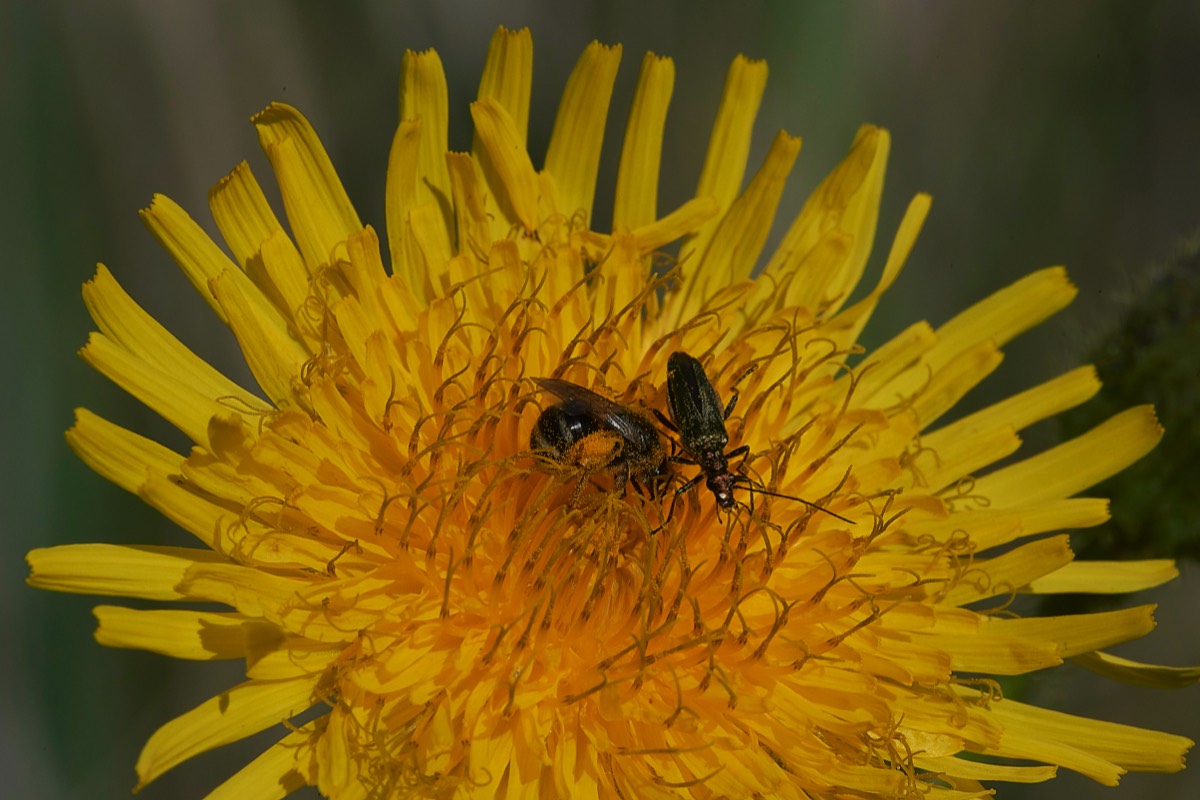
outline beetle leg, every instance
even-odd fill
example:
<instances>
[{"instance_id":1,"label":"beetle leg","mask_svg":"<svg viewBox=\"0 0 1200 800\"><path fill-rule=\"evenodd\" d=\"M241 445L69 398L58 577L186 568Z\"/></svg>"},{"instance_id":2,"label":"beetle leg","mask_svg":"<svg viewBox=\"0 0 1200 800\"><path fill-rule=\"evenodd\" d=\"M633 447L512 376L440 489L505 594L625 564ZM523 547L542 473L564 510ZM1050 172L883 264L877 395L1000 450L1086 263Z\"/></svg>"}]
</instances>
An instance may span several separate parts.
<instances>
[{"instance_id":1,"label":"beetle leg","mask_svg":"<svg viewBox=\"0 0 1200 800\"><path fill-rule=\"evenodd\" d=\"M731 386L731 397L724 410L724 420L728 420L732 413L740 396L737 387L744 379L757 370L758 364L753 364L739 375L733 382Z\"/></svg>"},{"instance_id":2,"label":"beetle leg","mask_svg":"<svg viewBox=\"0 0 1200 800\"><path fill-rule=\"evenodd\" d=\"M655 531L663 529L673 517L676 505L681 495L685 493L692 488L704 477L704 473L701 472L683 484L672 493L672 500L668 512L661 527Z\"/></svg>"},{"instance_id":3,"label":"beetle leg","mask_svg":"<svg viewBox=\"0 0 1200 800\"><path fill-rule=\"evenodd\" d=\"M750 449L749 445L743 445L725 454L726 461L731 461L739 457L742 457L742 462L738 466L739 473L749 453Z\"/></svg>"}]
</instances>

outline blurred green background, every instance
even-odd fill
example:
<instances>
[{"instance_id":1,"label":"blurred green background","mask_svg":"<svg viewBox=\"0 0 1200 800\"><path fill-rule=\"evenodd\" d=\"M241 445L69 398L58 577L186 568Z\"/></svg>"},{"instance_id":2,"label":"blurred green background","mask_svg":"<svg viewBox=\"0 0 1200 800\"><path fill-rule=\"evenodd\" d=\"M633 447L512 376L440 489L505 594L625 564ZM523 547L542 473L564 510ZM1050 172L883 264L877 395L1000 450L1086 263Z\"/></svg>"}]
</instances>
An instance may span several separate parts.
<instances>
[{"instance_id":1,"label":"blurred green background","mask_svg":"<svg viewBox=\"0 0 1200 800\"><path fill-rule=\"evenodd\" d=\"M1036 267L1066 263L1081 292L1075 306L1016 343L999 373L969 399L975 407L1079 364L1145 284L1152 265L1171 256L1200 223L1200 9L1196 2L743 2L378 2L374 3L188 2L0 3L0 239L5 245L1 318L6 379L0 382L0 500L5 512L0 609L0 764L5 796L16 798L115 798L129 795L137 751L157 726L239 679L238 664L175 663L150 654L102 649L91 640L93 598L38 593L24 586L26 549L58 543L94 541L189 544L188 537L82 467L62 440L75 406L84 406L182 449L181 437L90 370L74 354L91 328L78 292L98 261L106 262L129 292L195 350L250 385L235 345L140 224L135 213L157 190L169 194L213 233L206 190L245 157L264 181L270 173L247 117L273 99L297 105L317 128L364 220L382 230L384 170L397 115L397 78L403 50L435 47L444 61L451 91L451 146L470 147L468 114L488 40L496 25L533 28L536 74L529 146L539 160L565 78L582 48L593 39L625 45L601 189L610 198L623 117L643 51L673 56L678 71L664 157L660 209L677 206L695 186L726 67L738 52L769 60L771 72L751 161L755 166L780 127L805 138L783 208L792 214L866 121L889 127L894 142L874 269L908 200L918 190L934 194L934 210L909 264L868 333L877 342L918 317L937 322ZM1196 688L1173 693L1111 685L1068 667L1033 680L1031 700L1061 709L1200 737L1200 694ZM1185 564L1182 578L1148 598L1161 603L1158 632L1119 653L1177 664L1200 663L1194 611L1200 600L1200 570ZM1001 797L1200 797L1200 770L1181 776L1130 776L1114 791L1071 777L1040 787L1002 787ZM142 792L143 799L199 797L268 744L272 733L188 762ZM1034 430L1035 444L1054 441L1053 427Z\"/></svg>"}]
</instances>

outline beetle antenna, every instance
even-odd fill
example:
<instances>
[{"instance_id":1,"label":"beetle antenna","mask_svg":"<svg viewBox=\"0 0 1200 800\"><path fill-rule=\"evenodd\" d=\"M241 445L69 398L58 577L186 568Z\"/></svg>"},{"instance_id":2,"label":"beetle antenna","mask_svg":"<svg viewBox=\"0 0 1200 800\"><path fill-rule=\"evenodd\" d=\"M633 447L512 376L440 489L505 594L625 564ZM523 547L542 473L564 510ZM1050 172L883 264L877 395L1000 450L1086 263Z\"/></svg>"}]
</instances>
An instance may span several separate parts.
<instances>
[{"instance_id":1,"label":"beetle antenna","mask_svg":"<svg viewBox=\"0 0 1200 800\"><path fill-rule=\"evenodd\" d=\"M813 509L829 515L854 526L854 522L820 505L796 496L773 492L760 487L747 479L747 481L739 483L750 492L799 502Z\"/></svg>"}]
</instances>

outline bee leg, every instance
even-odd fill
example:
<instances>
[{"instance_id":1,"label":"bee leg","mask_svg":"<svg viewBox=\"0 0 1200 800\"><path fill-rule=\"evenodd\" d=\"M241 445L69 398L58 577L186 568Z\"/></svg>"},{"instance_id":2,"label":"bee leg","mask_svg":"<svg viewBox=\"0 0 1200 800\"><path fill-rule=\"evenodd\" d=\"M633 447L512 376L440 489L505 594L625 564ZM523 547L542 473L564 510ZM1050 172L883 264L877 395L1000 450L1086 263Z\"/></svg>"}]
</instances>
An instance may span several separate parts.
<instances>
[{"instance_id":1,"label":"bee leg","mask_svg":"<svg viewBox=\"0 0 1200 800\"><path fill-rule=\"evenodd\" d=\"M630 471L628 461L623 461L619 466L615 474L614 485L614 491L619 493L622 497L626 495L630 478Z\"/></svg>"},{"instance_id":2,"label":"bee leg","mask_svg":"<svg viewBox=\"0 0 1200 800\"><path fill-rule=\"evenodd\" d=\"M571 499L569 504L571 508L577 507L585 484L589 476L588 471L582 471L580 476L572 493Z\"/></svg>"}]
</instances>

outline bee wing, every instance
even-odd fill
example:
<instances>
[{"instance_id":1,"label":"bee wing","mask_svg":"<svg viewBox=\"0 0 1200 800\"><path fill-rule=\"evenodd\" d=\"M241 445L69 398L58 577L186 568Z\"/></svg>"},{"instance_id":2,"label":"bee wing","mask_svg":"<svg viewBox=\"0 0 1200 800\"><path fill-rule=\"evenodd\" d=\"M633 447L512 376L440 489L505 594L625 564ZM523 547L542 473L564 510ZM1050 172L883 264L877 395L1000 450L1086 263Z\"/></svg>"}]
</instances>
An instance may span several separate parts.
<instances>
[{"instance_id":1,"label":"bee wing","mask_svg":"<svg viewBox=\"0 0 1200 800\"><path fill-rule=\"evenodd\" d=\"M657 430L637 412L602 396L586 388L564 380L549 378L534 378L535 382L543 389L563 400L579 403L608 427L626 439L635 442L644 442L652 431L657 442Z\"/></svg>"},{"instance_id":2,"label":"bee wing","mask_svg":"<svg viewBox=\"0 0 1200 800\"><path fill-rule=\"evenodd\" d=\"M569 400L576 401L593 413L601 417L624 411L624 407L582 386L564 380L548 378L535 378L534 380L542 389L550 392L562 400Z\"/></svg>"}]
</instances>

